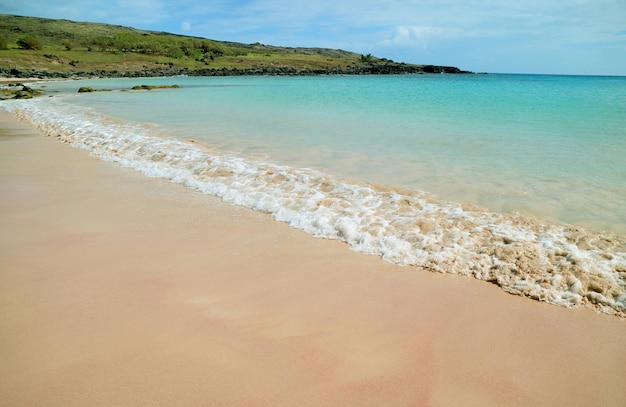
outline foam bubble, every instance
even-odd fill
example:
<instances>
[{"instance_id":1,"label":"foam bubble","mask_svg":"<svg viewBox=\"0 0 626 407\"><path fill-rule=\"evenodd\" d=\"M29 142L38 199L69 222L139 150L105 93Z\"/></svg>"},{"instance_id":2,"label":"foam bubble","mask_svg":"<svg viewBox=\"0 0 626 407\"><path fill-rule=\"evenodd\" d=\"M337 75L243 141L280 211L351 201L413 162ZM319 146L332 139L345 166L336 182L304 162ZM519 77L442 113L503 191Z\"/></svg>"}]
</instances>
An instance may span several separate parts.
<instances>
[{"instance_id":1,"label":"foam bubble","mask_svg":"<svg viewBox=\"0 0 626 407\"><path fill-rule=\"evenodd\" d=\"M269 213L276 219L318 237L341 240L354 250L379 256L395 264L415 266L429 270L470 276L495 283L508 292L567 307L586 306L602 312L626 317L626 238L608 233L598 233L517 214L498 214L468 205L441 201L421 191L371 184L349 183L312 169L292 168L220 151L200 143L177 139L161 134L153 126L117 121L86 109L68 105L56 98L13 101L3 106L21 120L37 128L43 134L88 151L93 155L137 170L149 176L165 178L205 193L217 196L230 203Z\"/></svg>"}]
</instances>

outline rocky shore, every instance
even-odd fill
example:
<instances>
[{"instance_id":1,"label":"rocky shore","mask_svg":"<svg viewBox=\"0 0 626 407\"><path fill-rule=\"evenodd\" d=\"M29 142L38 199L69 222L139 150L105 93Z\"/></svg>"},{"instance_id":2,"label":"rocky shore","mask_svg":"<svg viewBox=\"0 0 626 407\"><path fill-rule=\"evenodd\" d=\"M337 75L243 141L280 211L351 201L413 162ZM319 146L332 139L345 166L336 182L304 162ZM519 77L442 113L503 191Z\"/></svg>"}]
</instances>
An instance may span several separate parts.
<instances>
[{"instance_id":1,"label":"rocky shore","mask_svg":"<svg viewBox=\"0 0 626 407\"><path fill-rule=\"evenodd\" d=\"M90 71L60 71L34 70L0 69L0 77L11 78L38 78L42 79L99 77L106 78L139 77L199 76L236 76L255 75L259 76L268 75L302 76L323 75L386 75L409 74L439 74L443 73L450 74L468 74L473 73L451 66L419 65L396 63L392 64L376 64L346 68L320 69L315 70L309 69L299 69L292 67L263 67L248 69L227 68L217 69L210 68L193 70L170 67L166 67L159 69L148 69L137 71L119 71L115 70L109 71L102 70Z\"/></svg>"}]
</instances>

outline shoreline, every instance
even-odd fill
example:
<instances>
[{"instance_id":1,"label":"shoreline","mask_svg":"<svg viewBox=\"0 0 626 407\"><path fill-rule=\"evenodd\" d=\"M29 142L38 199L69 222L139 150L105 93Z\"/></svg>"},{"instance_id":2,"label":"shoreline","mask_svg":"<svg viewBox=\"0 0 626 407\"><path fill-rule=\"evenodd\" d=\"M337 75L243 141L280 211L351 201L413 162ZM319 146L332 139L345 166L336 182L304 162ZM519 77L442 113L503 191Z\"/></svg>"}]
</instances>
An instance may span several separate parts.
<instances>
[{"instance_id":1,"label":"shoreline","mask_svg":"<svg viewBox=\"0 0 626 407\"><path fill-rule=\"evenodd\" d=\"M421 192L402 188L398 190L374 183L364 188L358 183L344 182L331 176L333 188L318 187L327 183L325 173L309 172L306 163L280 169L270 162L257 167L255 161L226 154L217 159L210 151L206 154L202 145L171 137L159 138L156 144L143 128L122 130L107 123L103 115L86 127L105 130L83 132L67 131L67 107L53 100L41 99L7 106L22 122L31 124L43 134L88 151L106 161L117 161L142 173L171 180L239 205L265 213L309 234L344 241L354 250L379 256L392 263L425 267L432 271L473 276L477 279L497 283L504 291L566 307L587 307L624 318L624 284L622 270L626 265L623 252L626 240L610 232L597 232L532 216L464 206L463 200L447 202L420 196ZM339 209L348 207L364 212L368 216L344 214ZM378 217L392 225L382 233L379 223L367 220ZM466 192L475 193L485 186L477 182L476 189L469 187ZM457 179L442 182L454 189ZM183 150L189 158L181 161L178 156ZM292 199L295 184L298 199ZM246 170L232 171L232 165ZM619 201L613 199L612 206L619 205ZM406 222L413 218L417 223Z\"/></svg>"},{"instance_id":2,"label":"shoreline","mask_svg":"<svg viewBox=\"0 0 626 407\"><path fill-rule=\"evenodd\" d=\"M395 75L418 74L444 74L461 75L474 74L473 72L465 71L453 66L421 65L394 63L390 65L386 63L380 63L365 66L347 67L332 67L316 69L287 66L278 67L262 66L255 68L199 68L194 69L169 67L169 68L144 69L125 71L109 70L75 71L54 71L30 69L26 70L12 70L0 69L0 76L13 79L20 77L43 80L54 80L92 78L140 78L190 76L314 76L337 75Z\"/></svg>"},{"instance_id":3,"label":"shoreline","mask_svg":"<svg viewBox=\"0 0 626 407\"><path fill-rule=\"evenodd\" d=\"M48 81L51 79L43 79L30 77L28 78L10 78L0 77L0 85L17 84L31 82L40 82Z\"/></svg>"},{"instance_id":4,"label":"shoreline","mask_svg":"<svg viewBox=\"0 0 626 407\"><path fill-rule=\"evenodd\" d=\"M1 336L0 405L206 405L208 399L220 405L344 405L523 406L535 404L616 405L626 398L622 384L626 374L626 323L613 316L597 314L587 309L567 309L504 293L497 286L472 279L396 266L371 256L353 252L340 242L313 238L263 214L230 205L161 179L152 179L40 135L0 110L0 192L3 196L0 220L0 260Z\"/></svg>"}]
</instances>

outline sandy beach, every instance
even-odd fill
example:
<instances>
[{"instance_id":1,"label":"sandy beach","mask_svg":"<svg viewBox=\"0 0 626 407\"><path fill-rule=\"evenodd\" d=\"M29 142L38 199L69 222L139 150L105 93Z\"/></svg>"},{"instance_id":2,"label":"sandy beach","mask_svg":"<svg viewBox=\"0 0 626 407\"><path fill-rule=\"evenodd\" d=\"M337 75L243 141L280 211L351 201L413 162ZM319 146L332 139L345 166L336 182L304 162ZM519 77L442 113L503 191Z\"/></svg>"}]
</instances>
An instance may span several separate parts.
<instances>
[{"instance_id":1,"label":"sandy beach","mask_svg":"<svg viewBox=\"0 0 626 407\"><path fill-rule=\"evenodd\" d=\"M0 109L0 360L0 406L527 406L532 405L623 406L626 399L626 321L584 309L567 309L507 294L494 285L472 279L391 265L375 257L352 252L340 242L312 238L262 214L238 208L161 179L151 179L112 163L103 162L22 125Z\"/></svg>"}]
</instances>

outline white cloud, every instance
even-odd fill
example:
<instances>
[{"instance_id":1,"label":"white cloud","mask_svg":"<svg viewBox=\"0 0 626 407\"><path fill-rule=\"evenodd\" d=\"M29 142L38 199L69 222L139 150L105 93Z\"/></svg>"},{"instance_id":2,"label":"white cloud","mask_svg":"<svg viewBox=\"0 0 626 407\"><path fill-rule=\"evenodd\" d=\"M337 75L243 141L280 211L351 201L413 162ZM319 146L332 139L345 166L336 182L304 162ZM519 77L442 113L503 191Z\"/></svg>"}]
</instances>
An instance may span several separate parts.
<instances>
[{"instance_id":1,"label":"white cloud","mask_svg":"<svg viewBox=\"0 0 626 407\"><path fill-rule=\"evenodd\" d=\"M424 50L428 50L429 44L434 41L448 40L460 37L464 35L462 30L458 29L432 26L398 26L394 28L391 37L384 40L380 43L381 46L392 47L413 47L418 46Z\"/></svg>"},{"instance_id":2,"label":"white cloud","mask_svg":"<svg viewBox=\"0 0 626 407\"><path fill-rule=\"evenodd\" d=\"M180 29L183 31L189 31L191 28L191 22L190 24L187 20L180 25Z\"/></svg>"}]
</instances>

